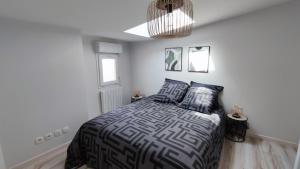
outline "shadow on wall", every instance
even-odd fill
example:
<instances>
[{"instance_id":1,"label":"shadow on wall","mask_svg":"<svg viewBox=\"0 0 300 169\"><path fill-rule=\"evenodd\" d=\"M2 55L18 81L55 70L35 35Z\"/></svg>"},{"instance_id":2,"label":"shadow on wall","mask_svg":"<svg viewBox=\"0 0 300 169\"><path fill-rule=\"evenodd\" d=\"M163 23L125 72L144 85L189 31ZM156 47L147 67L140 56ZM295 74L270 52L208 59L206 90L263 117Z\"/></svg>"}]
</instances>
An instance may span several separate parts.
<instances>
[{"instance_id":1,"label":"shadow on wall","mask_svg":"<svg viewBox=\"0 0 300 169\"><path fill-rule=\"evenodd\" d=\"M2 147L0 143L0 169L6 169L6 168L4 160L2 151Z\"/></svg>"},{"instance_id":2,"label":"shadow on wall","mask_svg":"<svg viewBox=\"0 0 300 169\"><path fill-rule=\"evenodd\" d=\"M215 72L216 70L215 64L212 58L212 56L210 56L209 63L209 72Z\"/></svg>"}]
</instances>

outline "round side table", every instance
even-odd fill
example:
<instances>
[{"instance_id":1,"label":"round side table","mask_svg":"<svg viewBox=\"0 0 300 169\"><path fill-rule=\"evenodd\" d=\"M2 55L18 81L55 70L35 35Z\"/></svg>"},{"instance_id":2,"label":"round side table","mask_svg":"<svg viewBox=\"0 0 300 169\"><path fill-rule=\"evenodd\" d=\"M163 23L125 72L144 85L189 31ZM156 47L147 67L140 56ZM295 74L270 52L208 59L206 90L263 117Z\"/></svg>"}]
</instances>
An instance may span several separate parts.
<instances>
[{"instance_id":1,"label":"round side table","mask_svg":"<svg viewBox=\"0 0 300 169\"><path fill-rule=\"evenodd\" d=\"M245 140L246 132L248 128L248 119L247 117L243 115L239 118L233 117L232 114L227 114L226 127L226 138L234 142L244 142Z\"/></svg>"}]
</instances>

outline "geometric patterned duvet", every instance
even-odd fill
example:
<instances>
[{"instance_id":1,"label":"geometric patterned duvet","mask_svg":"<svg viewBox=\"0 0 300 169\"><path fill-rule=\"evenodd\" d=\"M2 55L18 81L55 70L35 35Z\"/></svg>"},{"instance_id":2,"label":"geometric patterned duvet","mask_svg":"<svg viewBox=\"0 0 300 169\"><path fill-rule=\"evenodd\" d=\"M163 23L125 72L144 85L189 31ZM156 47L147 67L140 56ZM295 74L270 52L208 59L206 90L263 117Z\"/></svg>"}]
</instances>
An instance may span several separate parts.
<instances>
[{"instance_id":1,"label":"geometric patterned duvet","mask_svg":"<svg viewBox=\"0 0 300 169\"><path fill-rule=\"evenodd\" d=\"M142 100L119 108L111 112L102 115L83 124L68 148L68 153L65 168L68 169L78 168L86 163L88 167L96 169L217 169L223 143L225 122L223 109L214 112L210 115L200 113L180 108L175 105L155 102L152 96Z\"/></svg>"}]
</instances>

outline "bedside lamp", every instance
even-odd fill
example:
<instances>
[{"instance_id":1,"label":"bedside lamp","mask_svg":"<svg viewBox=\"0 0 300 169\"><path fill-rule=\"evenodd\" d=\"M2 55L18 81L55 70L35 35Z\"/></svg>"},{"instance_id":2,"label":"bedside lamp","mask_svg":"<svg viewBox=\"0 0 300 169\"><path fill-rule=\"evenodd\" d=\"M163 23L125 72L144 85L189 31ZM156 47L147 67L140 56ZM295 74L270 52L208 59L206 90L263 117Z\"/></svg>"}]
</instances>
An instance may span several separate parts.
<instances>
[{"instance_id":1,"label":"bedside lamp","mask_svg":"<svg viewBox=\"0 0 300 169\"><path fill-rule=\"evenodd\" d=\"M140 97L140 95L141 95L139 90L135 90L134 93L134 95L132 96L136 97Z\"/></svg>"}]
</instances>

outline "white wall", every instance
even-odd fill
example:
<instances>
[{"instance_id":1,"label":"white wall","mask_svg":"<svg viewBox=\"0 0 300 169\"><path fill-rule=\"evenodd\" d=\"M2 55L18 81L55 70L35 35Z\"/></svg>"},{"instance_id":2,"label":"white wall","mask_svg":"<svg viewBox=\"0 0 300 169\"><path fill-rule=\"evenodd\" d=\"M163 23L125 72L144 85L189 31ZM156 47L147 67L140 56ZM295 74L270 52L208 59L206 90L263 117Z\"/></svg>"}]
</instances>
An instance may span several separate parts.
<instances>
[{"instance_id":1,"label":"white wall","mask_svg":"<svg viewBox=\"0 0 300 169\"><path fill-rule=\"evenodd\" d=\"M0 87L0 129L2 150L4 155L4 159L8 168L16 164L72 139L75 133L83 122L87 120L86 92L84 78L84 62L81 36L79 31L47 25L23 22L0 18L0 76L1 80ZM34 138L64 126L69 125L71 129L70 133L40 145L34 145Z\"/></svg>"},{"instance_id":2,"label":"white wall","mask_svg":"<svg viewBox=\"0 0 300 169\"><path fill-rule=\"evenodd\" d=\"M3 155L2 151L2 147L0 143L0 169L6 169L6 165L5 164Z\"/></svg>"},{"instance_id":3,"label":"white wall","mask_svg":"<svg viewBox=\"0 0 300 169\"><path fill-rule=\"evenodd\" d=\"M131 77L130 70L131 70L130 66L129 47L127 43L120 41L105 38L89 36L83 36L83 43L85 63L86 70L86 74L88 89L87 94L88 92L88 97L87 102L88 100L89 115L89 119L93 118L101 114L101 109L99 103L99 92L97 79L96 58L96 54L94 49L95 45L95 42L99 41L115 43L119 43L122 44L123 48L123 52L124 53L120 54L118 65L119 63L119 67L118 69L121 81L121 85L122 85L124 90L123 99L123 103L126 104L130 103L131 89Z\"/></svg>"},{"instance_id":4,"label":"white wall","mask_svg":"<svg viewBox=\"0 0 300 169\"><path fill-rule=\"evenodd\" d=\"M238 104L242 106L249 119L250 126L253 132L290 141L296 143L300 134L300 125L299 121L300 117L299 108L300 92L299 88L300 84L300 69L299 65L300 61L300 1L295 1L290 3L228 20L214 24L209 25L195 30L191 36L185 38L179 39L142 42L133 43L131 53L133 81L133 90L138 89L148 95L154 94L160 89L165 77L181 80L188 82L192 80L205 83L223 85L225 88L222 98L227 112L231 108L233 104ZM202 73L187 73L187 46L210 45L212 62L210 66L210 71L208 74ZM183 53L183 72L168 72L164 71L164 49L168 47L179 47L185 47Z\"/></svg>"}]
</instances>

